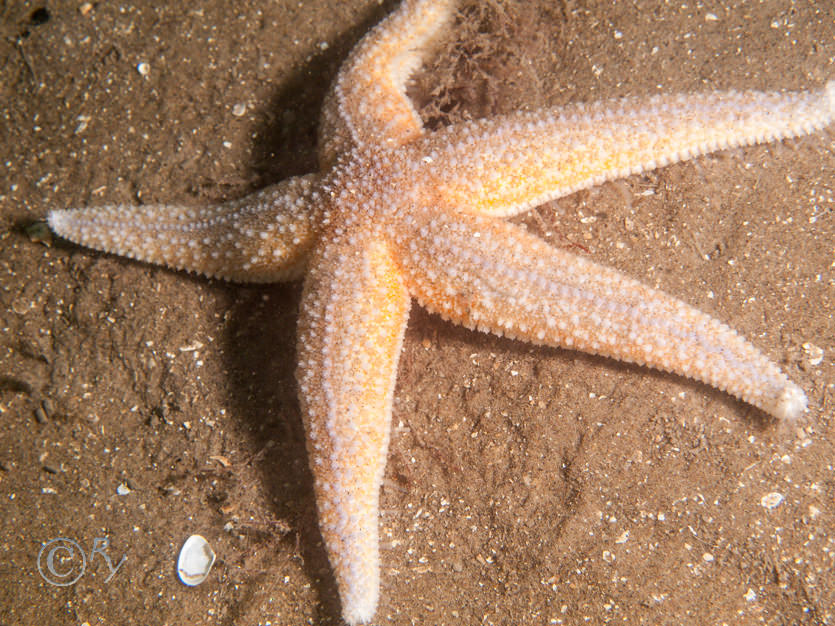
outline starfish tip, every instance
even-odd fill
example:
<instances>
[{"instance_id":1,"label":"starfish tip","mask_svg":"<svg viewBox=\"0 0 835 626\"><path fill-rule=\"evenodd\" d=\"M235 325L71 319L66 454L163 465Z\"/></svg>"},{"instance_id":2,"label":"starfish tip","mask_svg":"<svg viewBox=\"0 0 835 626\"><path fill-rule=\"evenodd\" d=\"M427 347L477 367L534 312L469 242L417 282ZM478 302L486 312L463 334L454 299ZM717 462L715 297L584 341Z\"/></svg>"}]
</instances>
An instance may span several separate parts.
<instances>
[{"instance_id":1,"label":"starfish tip","mask_svg":"<svg viewBox=\"0 0 835 626\"><path fill-rule=\"evenodd\" d=\"M64 230L66 220L65 217L66 212L61 210L52 210L47 213L46 220L51 230L60 235Z\"/></svg>"},{"instance_id":2,"label":"starfish tip","mask_svg":"<svg viewBox=\"0 0 835 626\"><path fill-rule=\"evenodd\" d=\"M352 602L346 602L343 608L343 620L350 626L358 626L371 622L376 611L377 601L377 594L372 598L365 598Z\"/></svg>"},{"instance_id":3,"label":"starfish tip","mask_svg":"<svg viewBox=\"0 0 835 626\"><path fill-rule=\"evenodd\" d=\"M783 390L778 398L774 411L774 416L781 420L796 420L806 411L808 403L805 393L796 385L790 384Z\"/></svg>"}]
</instances>

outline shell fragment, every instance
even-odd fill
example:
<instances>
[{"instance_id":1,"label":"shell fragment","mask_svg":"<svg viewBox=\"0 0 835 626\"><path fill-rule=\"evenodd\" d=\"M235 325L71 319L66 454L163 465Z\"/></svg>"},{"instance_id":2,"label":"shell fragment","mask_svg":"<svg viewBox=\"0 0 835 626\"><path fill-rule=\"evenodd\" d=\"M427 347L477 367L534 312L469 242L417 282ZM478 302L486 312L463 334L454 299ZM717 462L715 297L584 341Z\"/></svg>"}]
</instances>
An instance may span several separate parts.
<instances>
[{"instance_id":1,"label":"shell fragment","mask_svg":"<svg viewBox=\"0 0 835 626\"><path fill-rule=\"evenodd\" d=\"M184 543L179 555L177 566L178 576L183 583L188 586L197 586L206 580L215 561L216 555L206 539L199 535L192 535Z\"/></svg>"}]
</instances>

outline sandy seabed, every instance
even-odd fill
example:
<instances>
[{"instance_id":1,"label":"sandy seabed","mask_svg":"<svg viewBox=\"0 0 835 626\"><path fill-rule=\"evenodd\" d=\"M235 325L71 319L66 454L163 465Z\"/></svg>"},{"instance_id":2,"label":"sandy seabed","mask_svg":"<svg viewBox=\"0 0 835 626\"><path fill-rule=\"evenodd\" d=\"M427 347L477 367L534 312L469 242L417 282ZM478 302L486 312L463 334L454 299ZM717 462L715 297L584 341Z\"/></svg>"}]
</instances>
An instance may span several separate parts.
<instances>
[{"instance_id":1,"label":"sandy seabed","mask_svg":"<svg viewBox=\"0 0 835 626\"><path fill-rule=\"evenodd\" d=\"M244 2L153 3L7 2L0 12L0 420L0 624L339 624L339 602L318 532L293 375L299 285L241 286L209 281L39 238L24 228L51 208L114 203L202 203L240 196L286 177L314 170L317 115L327 86L353 43L394 5L373 0ZM659 287L731 324L782 365L811 398L806 422L786 430L719 391L680 378L569 351L537 348L455 327L414 308L396 385L393 438L382 497L383 582L378 624L835 624L835 428L833 424L835 143L831 129L801 140L725 152L633 177L547 204L517 220L545 239ZM816 88L835 77L835 19L824 3L627 2L469 1L415 80L411 93L429 127L507 111L622 96L688 91ZM37 569L41 546L58 537L74 540L87 558L85 571L73 585L53 586ZM187 589L176 579L175 560L181 543L193 532L208 537L219 557L207 583Z\"/></svg>"}]
</instances>

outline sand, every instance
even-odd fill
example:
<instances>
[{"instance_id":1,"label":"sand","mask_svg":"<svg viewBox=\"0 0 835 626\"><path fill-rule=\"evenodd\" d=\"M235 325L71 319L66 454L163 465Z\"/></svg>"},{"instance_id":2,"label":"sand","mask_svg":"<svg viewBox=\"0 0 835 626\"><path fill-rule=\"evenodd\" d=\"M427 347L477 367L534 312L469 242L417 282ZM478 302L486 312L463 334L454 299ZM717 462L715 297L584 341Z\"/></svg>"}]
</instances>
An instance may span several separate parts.
<instances>
[{"instance_id":1,"label":"sand","mask_svg":"<svg viewBox=\"0 0 835 626\"><path fill-rule=\"evenodd\" d=\"M237 197L283 178L314 170L317 116L326 88L353 43L394 5L373 0L276 2L94 3L4 4L0 50L0 490L0 624L339 624L339 602L318 532L293 375L299 285L243 286L209 281L52 241L50 246L26 228L50 209L111 203L195 204ZM467 331L414 308L397 381L393 436L382 499L383 582L378 624L835 624L835 473L833 284L835 147L832 129L801 140L725 152L633 177L547 204L517 220L553 244L622 270L725 320L779 362L811 398L806 422L787 428L720 392L680 378L569 351L544 349ZM468 3L415 80L411 92L429 127L519 109L622 96L719 89L794 89L818 87L835 76L835 19L823 3L633 3L521 1ZM49 584L36 568L41 546L58 537L75 540L88 559L79 581L64 587ZM180 544L193 532L209 538L219 558L205 584L187 589L175 577Z\"/></svg>"}]
</instances>

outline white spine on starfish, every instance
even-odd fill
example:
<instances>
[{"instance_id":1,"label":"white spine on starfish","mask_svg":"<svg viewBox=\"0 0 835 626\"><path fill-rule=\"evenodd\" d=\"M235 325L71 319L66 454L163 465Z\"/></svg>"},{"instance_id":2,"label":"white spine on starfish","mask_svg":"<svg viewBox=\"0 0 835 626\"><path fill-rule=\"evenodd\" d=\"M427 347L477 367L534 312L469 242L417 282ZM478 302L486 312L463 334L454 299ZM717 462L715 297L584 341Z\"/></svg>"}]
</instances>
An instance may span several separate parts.
<instances>
[{"instance_id":1,"label":"white spine on starfish","mask_svg":"<svg viewBox=\"0 0 835 626\"><path fill-rule=\"evenodd\" d=\"M584 188L718 150L803 135L825 127L835 119L835 80L820 91L791 93L737 92L659 96L641 100L630 98L592 104L581 104L533 112L523 112L451 126L416 141L410 148L416 150L415 170L433 181L437 204L477 213L501 216L511 215Z\"/></svg>"},{"instance_id":2,"label":"white spine on starfish","mask_svg":"<svg viewBox=\"0 0 835 626\"><path fill-rule=\"evenodd\" d=\"M409 296L385 244L367 235L331 232L326 233L329 241L313 258L305 281L299 325L297 377L303 418L307 434L309 460L313 472L320 528L338 585L344 618L351 625L371 620L375 612L379 593L378 504L388 445L392 403L397 366L410 306Z\"/></svg>"},{"instance_id":3,"label":"white spine on starfish","mask_svg":"<svg viewBox=\"0 0 835 626\"><path fill-rule=\"evenodd\" d=\"M728 326L682 302L613 270L550 246L514 225L484 217L413 209L391 228L397 260L404 272L410 293L426 308L467 327L547 345L562 346L673 372L710 384L780 418L796 418L806 409L806 396L774 363Z\"/></svg>"},{"instance_id":4,"label":"white spine on starfish","mask_svg":"<svg viewBox=\"0 0 835 626\"><path fill-rule=\"evenodd\" d=\"M112 206L50 211L47 217L51 229L61 236L78 244L135 259L199 273L207 276L242 282L271 282L296 279L302 274L309 252L318 234L320 199L316 190L317 174L287 180L246 197L221 204L201 207L165 206Z\"/></svg>"}]
</instances>

